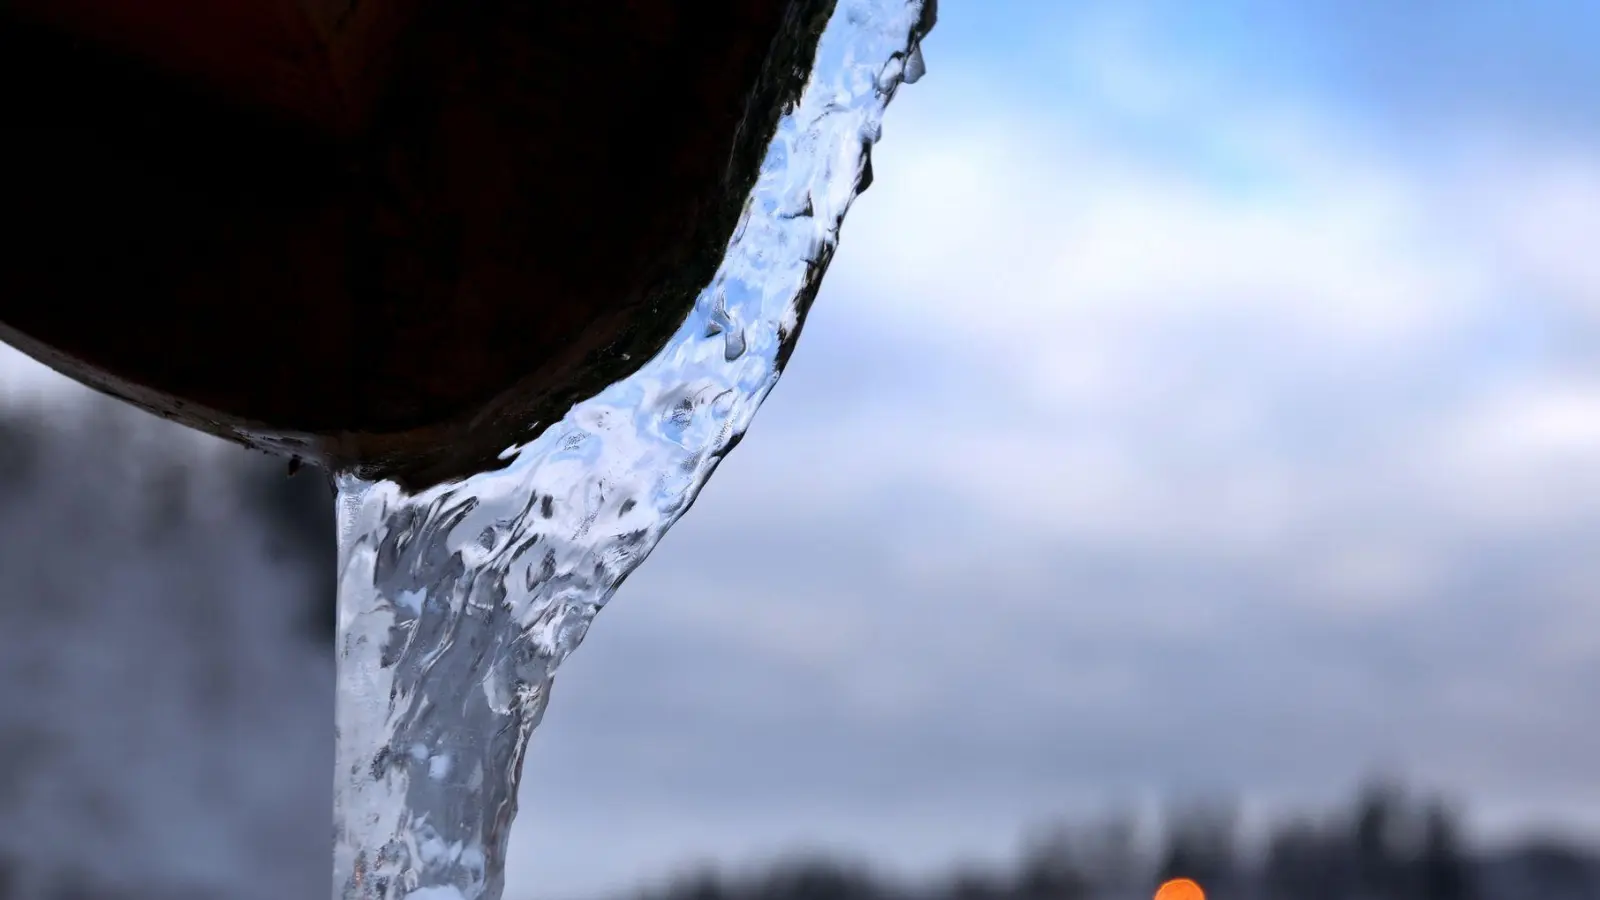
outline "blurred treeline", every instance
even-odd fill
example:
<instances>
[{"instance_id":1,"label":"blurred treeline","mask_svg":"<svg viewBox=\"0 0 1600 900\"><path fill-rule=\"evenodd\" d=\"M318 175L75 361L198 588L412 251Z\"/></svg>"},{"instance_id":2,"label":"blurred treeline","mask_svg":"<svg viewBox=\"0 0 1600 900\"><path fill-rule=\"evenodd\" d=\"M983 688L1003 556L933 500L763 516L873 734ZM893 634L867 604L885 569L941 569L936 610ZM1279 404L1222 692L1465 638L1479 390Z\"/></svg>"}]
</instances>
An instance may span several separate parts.
<instances>
[{"instance_id":1,"label":"blurred treeline","mask_svg":"<svg viewBox=\"0 0 1600 900\"><path fill-rule=\"evenodd\" d=\"M335 559L331 488L323 474L310 470L289 478L283 461L196 438L106 400L87 398L67 412L0 408L0 561L0 674L0 899L283 897L323 878L322 839L302 823L327 820L321 745L290 757L283 738L329 717L314 689L326 675L311 671L281 722L264 721L260 706L274 694L252 694L243 662L215 652L249 634L248 645L269 647L257 671L279 680L305 666L271 661L292 652L320 654L332 644ZM869 864L812 856L736 873L705 870L623 897L643 900L1146 900L1167 876L1195 877L1215 900L1600 900L1600 850L1553 838L1530 837L1485 848L1467 840L1455 806L1381 779L1365 786L1342 808L1281 818L1264 829L1247 830L1229 802L1196 802L1174 806L1151 834L1130 815L1044 828L1035 833L1013 863L914 880L891 878ZM118 660L195 653L208 667L207 697L222 689L224 703L204 705L137 685L108 697L104 679L71 663L73 653ZM203 815L216 836L243 820L236 845L255 869L228 877L198 871L188 851L152 852L148 833ZM150 814L158 799L192 789L185 775L219 756L240 758L228 781L263 784L250 813L240 798L197 801ZM128 619L102 615L116 598L65 595L84 588L87 569L119 567L120 583L146 586ZM122 727L169 757L135 773L117 749L103 750L103 721L113 709L129 713ZM212 631L163 636L170 619L225 607L259 618L207 619ZM66 796L80 783L93 803L29 797L33 785L48 781ZM219 533L264 536L236 557L222 556ZM84 837L84 849L26 839L50 829ZM283 610L279 598L300 598L278 632L264 611ZM201 561L218 559L216 581L195 582ZM262 842L260 828L282 819L279 843ZM196 583L215 593L189 604L180 595ZM237 574L241 564L260 558L254 584ZM261 780L272 765L284 769L276 783ZM133 567L168 573L139 581ZM299 795L272 784L301 784Z\"/></svg>"},{"instance_id":2,"label":"blurred treeline","mask_svg":"<svg viewBox=\"0 0 1600 900\"><path fill-rule=\"evenodd\" d=\"M30 504L54 506L77 500L77 493L101 498L108 504L99 517L115 524L125 510L138 518L128 523L128 542L151 542L221 519L249 518L267 532L267 556L275 563L313 580L306 620L309 636L332 639L334 620L336 552L333 489L327 475L309 467L292 477L286 461L200 436L98 395L83 395L58 411L0 406L0 506L25 512ZM76 484L64 484L62 476L75 477ZM165 553L152 556L165 562Z\"/></svg>"},{"instance_id":3,"label":"blurred treeline","mask_svg":"<svg viewBox=\"0 0 1600 900\"><path fill-rule=\"evenodd\" d=\"M224 445L82 390L0 408L0 900L153 900L157 898L258 900L327 895L327 836L331 783L335 530L331 485L313 469L288 478L284 461Z\"/></svg>"},{"instance_id":4,"label":"blurred treeline","mask_svg":"<svg viewBox=\"0 0 1600 900\"><path fill-rule=\"evenodd\" d=\"M1372 780L1340 810L1284 817L1254 840L1245 840L1233 805L1220 801L1186 803L1167 810L1154 840L1144 837L1133 816L1112 816L1085 824L1055 826L1038 832L1015 862L1005 867L959 869L943 877L911 882L884 877L870 866L814 856L777 864L763 871L729 876L709 868L637 895L638 900L1149 900L1164 879L1187 876L1201 883L1211 900L1595 900L1600 897L1600 854L1593 848L1551 837L1523 837L1492 850L1476 848L1464 838L1456 809L1434 797L1414 796L1396 781Z\"/></svg>"}]
</instances>

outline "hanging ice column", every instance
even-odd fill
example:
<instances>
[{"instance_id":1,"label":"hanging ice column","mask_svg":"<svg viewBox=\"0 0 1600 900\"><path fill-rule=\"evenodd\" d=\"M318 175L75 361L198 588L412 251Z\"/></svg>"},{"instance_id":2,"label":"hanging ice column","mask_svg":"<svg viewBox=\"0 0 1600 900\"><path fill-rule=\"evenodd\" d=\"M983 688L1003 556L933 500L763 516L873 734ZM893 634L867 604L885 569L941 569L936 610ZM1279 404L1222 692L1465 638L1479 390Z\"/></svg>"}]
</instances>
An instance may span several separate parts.
<instances>
[{"instance_id":1,"label":"hanging ice column","mask_svg":"<svg viewBox=\"0 0 1600 900\"><path fill-rule=\"evenodd\" d=\"M506 468L415 495L345 476L339 483L340 558L334 897L346 900L498 900L525 744L546 708L553 671L582 640L594 615L689 506L724 454L735 445L780 374L838 239L838 229L851 202L870 179L869 148L878 139L883 111L901 83L915 82L923 70L919 43L933 23L933 0L840 0L820 41L816 65L798 106L781 121L756 185L715 277L666 348L635 374L580 405L536 439L508 451Z\"/></svg>"}]
</instances>

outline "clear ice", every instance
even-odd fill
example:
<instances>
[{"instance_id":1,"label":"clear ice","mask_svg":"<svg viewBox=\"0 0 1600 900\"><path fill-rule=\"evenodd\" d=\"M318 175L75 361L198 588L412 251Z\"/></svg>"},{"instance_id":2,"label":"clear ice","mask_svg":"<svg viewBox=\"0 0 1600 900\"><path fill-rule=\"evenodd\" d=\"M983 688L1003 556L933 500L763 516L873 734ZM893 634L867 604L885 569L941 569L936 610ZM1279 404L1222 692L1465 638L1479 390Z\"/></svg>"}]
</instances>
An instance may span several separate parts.
<instances>
[{"instance_id":1,"label":"clear ice","mask_svg":"<svg viewBox=\"0 0 1600 900\"><path fill-rule=\"evenodd\" d=\"M506 467L409 496L392 483L339 477L339 622L333 897L342 900L499 900L524 750L546 707L555 669L582 640L594 615L690 505L723 456L736 444L780 374L835 247L844 213L870 179L869 149L879 136L882 114L899 86L922 75L919 41L932 25L934 0L839 0L822 36L813 73L796 106L783 117L719 269L667 346L635 374L574 407L562 421L505 454Z\"/></svg>"}]
</instances>

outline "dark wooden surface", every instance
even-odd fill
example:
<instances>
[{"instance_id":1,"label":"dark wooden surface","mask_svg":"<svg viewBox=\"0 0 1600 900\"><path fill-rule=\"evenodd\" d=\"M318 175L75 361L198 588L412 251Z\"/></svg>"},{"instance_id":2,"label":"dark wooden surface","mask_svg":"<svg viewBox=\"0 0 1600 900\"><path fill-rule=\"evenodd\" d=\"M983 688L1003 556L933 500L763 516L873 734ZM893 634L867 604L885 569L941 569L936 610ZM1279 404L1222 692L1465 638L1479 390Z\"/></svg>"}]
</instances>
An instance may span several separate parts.
<instances>
[{"instance_id":1,"label":"dark wooden surface","mask_svg":"<svg viewBox=\"0 0 1600 900\"><path fill-rule=\"evenodd\" d=\"M366 123L377 88L385 81L397 42L429 0L46 0L4 0L11 15L47 25L227 98L231 104L259 107L342 136L354 135Z\"/></svg>"},{"instance_id":2,"label":"dark wooden surface","mask_svg":"<svg viewBox=\"0 0 1600 900\"><path fill-rule=\"evenodd\" d=\"M226 84L146 61L0 6L0 112L7 124L0 156L7 235L0 239L0 337L73 377L186 424L259 446L421 487L490 466L501 449L644 361L670 335L715 267L783 103L798 91L832 0L455 0L416 7L387 45L383 79L353 118L332 122L249 97Z\"/></svg>"}]
</instances>

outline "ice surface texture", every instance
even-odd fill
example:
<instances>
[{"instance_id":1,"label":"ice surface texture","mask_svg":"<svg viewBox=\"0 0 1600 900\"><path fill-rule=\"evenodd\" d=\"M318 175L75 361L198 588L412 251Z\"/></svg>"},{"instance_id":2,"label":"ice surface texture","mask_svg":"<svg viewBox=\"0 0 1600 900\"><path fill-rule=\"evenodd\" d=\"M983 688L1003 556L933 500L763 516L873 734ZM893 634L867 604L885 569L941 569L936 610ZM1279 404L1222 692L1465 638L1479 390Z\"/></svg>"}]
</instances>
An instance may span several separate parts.
<instances>
[{"instance_id":1,"label":"ice surface texture","mask_svg":"<svg viewBox=\"0 0 1600 900\"><path fill-rule=\"evenodd\" d=\"M723 456L736 444L782 371L831 255L845 211L870 180L869 150L880 134L881 117L899 85L921 76L920 40L933 23L932 0L840 0L819 43L817 63L798 105L781 120L753 192L717 273L666 348L631 376L573 408L563 421L506 454L506 467L410 496L391 483L340 478L340 560L334 897L349 900L494 900L501 895L503 861L527 739L542 717L555 669L582 640L595 614L690 505Z\"/></svg>"}]
</instances>

